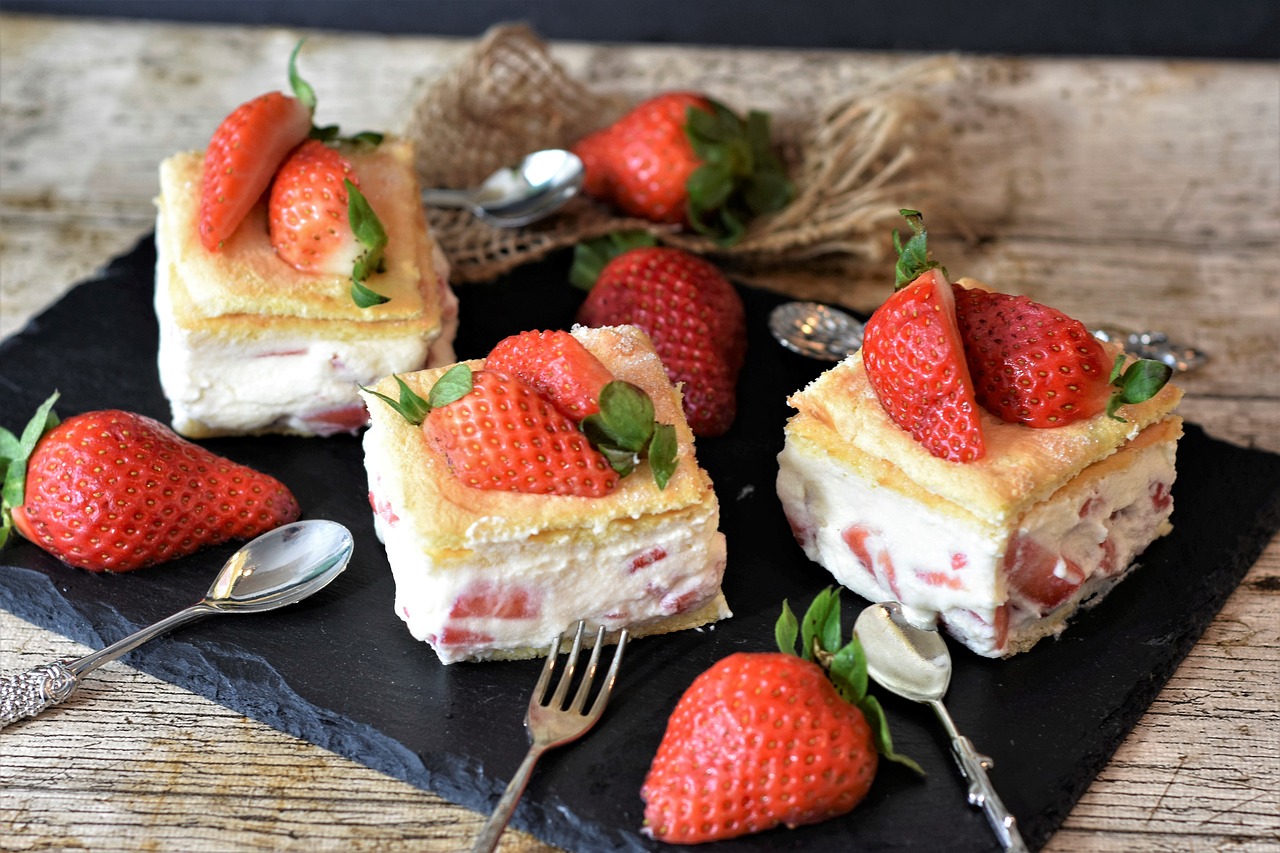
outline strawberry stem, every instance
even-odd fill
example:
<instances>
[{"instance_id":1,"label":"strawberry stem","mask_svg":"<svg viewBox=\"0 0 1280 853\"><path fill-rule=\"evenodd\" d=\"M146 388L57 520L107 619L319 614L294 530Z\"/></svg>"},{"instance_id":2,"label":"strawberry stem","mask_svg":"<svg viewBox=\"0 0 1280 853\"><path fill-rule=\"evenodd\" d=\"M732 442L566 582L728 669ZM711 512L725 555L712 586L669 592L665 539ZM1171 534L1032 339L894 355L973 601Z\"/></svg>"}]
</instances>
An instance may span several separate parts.
<instances>
[{"instance_id":1,"label":"strawberry stem","mask_svg":"<svg viewBox=\"0 0 1280 853\"><path fill-rule=\"evenodd\" d=\"M927 271L941 268L945 277L947 269L931 258L927 242L927 233L924 226L922 214L918 211L902 208L899 213L906 218L912 229L914 235L903 244L896 228L892 233L893 244L899 256L895 269L895 290L901 290Z\"/></svg>"}]
</instances>

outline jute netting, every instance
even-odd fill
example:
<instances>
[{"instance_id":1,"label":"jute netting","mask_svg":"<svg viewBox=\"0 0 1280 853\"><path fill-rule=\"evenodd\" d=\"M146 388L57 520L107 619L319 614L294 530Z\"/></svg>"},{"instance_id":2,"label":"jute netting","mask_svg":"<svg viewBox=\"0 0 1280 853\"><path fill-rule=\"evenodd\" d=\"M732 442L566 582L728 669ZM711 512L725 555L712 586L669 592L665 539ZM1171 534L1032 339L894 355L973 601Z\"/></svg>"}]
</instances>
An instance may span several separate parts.
<instances>
[{"instance_id":1,"label":"jute netting","mask_svg":"<svg viewBox=\"0 0 1280 853\"><path fill-rule=\"evenodd\" d=\"M930 195L930 165L945 149L935 131L923 89L949 74L949 60L915 64L846 94L806 116L774 116L773 137L798 193L786 209L752 223L743 241L725 248L700 235L621 216L597 201L578 196L557 216L526 228L497 230L464 211L428 209L429 221L451 265L454 282L486 281L564 247L620 229L647 229L663 244L681 247L708 257L728 269L759 270L821 257L880 258L887 248L889 231L902 225L899 208L923 204ZM634 99L593 90L571 76L551 56L545 43L526 25L502 25L490 30L461 62L427 88L415 107L405 133L417 142L417 168L423 187L467 187L539 148L569 148L576 140L622 115ZM743 114L752 105L726 104Z\"/></svg>"}]
</instances>

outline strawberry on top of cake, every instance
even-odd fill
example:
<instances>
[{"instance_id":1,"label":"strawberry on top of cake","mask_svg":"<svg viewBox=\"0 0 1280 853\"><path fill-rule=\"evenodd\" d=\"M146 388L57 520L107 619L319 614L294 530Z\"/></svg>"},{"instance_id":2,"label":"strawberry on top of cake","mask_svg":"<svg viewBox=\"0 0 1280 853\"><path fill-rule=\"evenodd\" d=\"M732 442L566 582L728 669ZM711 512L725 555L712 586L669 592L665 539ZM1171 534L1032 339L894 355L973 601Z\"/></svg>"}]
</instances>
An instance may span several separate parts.
<instances>
[{"instance_id":1,"label":"strawberry on top of cake","mask_svg":"<svg viewBox=\"0 0 1280 853\"><path fill-rule=\"evenodd\" d=\"M395 372L454 360L451 345L456 326L456 302L447 282L448 266L430 233L421 207L410 142L366 133L342 139L335 128L312 127L315 94L296 72L296 48L289 64L295 95L272 92L247 102L222 121L204 152L179 153L161 163L157 224L156 310L160 323L159 366L175 429L191 437L272 432L317 435L356 431L368 421L356 386Z\"/></svg>"},{"instance_id":2,"label":"strawberry on top of cake","mask_svg":"<svg viewBox=\"0 0 1280 853\"><path fill-rule=\"evenodd\" d=\"M779 495L800 545L841 582L870 600L898 600L921 622L940 620L953 635L982 655L1004 656L1028 649L1043 636L1059 633L1081 605L1095 602L1134 567L1134 560L1153 540L1169 532L1176 449L1182 421L1171 413L1180 397L1164 364L1131 359L1094 339L1080 322L1030 299L988 291L972 280L949 283L943 270L929 258L920 214L904 210L916 233L900 248L899 289L870 317L863 348L789 399L798 412L788 422L778 481Z\"/></svg>"},{"instance_id":3,"label":"strawberry on top of cake","mask_svg":"<svg viewBox=\"0 0 1280 853\"><path fill-rule=\"evenodd\" d=\"M363 448L375 523L396 581L396 610L414 636L429 643L444 663L473 659L530 657L543 653L549 640L582 618L613 632L626 626L635 637L699 626L730 615L720 589L727 554L712 483L695 459L693 439L672 386L647 336L637 328L622 327L522 333L500 342L486 358L387 378L364 391L372 417Z\"/></svg>"}]
</instances>

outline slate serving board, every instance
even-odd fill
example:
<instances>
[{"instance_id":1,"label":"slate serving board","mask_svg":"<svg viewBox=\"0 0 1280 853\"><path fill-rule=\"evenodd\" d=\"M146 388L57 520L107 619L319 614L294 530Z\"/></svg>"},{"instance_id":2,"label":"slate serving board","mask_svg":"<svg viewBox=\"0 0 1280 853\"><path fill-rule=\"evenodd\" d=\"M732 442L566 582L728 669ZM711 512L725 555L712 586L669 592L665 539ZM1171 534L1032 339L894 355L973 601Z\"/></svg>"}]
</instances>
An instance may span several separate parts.
<instances>
[{"instance_id":1,"label":"slate serving board","mask_svg":"<svg viewBox=\"0 0 1280 853\"><path fill-rule=\"evenodd\" d=\"M217 452L276 475L296 491L306 516L335 519L353 530L358 548L347 573L311 600L271 614L207 620L145 645L124 659L132 665L237 711L476 810L489 811L528 746L521 719L540 662L440 665L428 647L413 640L393 612L392 577L372 528L358 438L306 439L278 437L203 442ZM962 731L995 759L994 781L1033 849L1043 845L1176 667L1280 525L1280 457L1219 442L1190 425L1179 454L1174 533L1148 550L1138 571L1056 640L1008 661L986 661L952 644L956 670L947 702ZM779 297L744 287L751 344L740 388L741 414L729 435L698 442L699 459L715 480L731 557L724 590L736 616L712 629L638 641L629 650L612 706L600 726L580 743L544 757L513 822L552 844L576 851L666 849L639 834L643 808L637 792L673 705L695 675L731 651L768 649L781 600L800 610L830 579L794 544L773 488L788 395L817 375L823 366L784 351L768 339L765 318ZM155 250L149 237L0 345L1 424L16 432L50 391L61 390L61 414L117 406L168 419L154 361L157 331L150 304ZM883 766L867 800L851 815L824 824L721 843L708 850L998 850L981 813L969 808L939 727L927 710L880 691L900 749L929 771L924 781L895 766ZM233 544L138 573L106 577L66 567L25 542L0 554L0 608L95 648L198 600ZM560 255L492 284L463 286L459 356L481 357L496 340L517 330L568 326L581 296L565 283L568 259ZM846 630L864 602L846 593Z\"/></svg>"}]
</instances>

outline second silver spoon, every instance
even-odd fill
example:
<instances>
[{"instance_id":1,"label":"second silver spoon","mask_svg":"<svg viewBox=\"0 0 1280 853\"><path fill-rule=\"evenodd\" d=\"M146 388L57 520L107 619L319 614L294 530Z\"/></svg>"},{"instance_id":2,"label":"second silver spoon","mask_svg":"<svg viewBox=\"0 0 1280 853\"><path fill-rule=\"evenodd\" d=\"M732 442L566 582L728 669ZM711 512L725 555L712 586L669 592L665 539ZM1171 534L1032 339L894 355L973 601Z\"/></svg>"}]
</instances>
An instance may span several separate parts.
<instances>
[{"instance_id":1,"label":"second silver spoon","mask_svg":"<svg viewBox=\"0 0 1280 853\"><path fill-rule=\"evenodd\" d=\"M993 830L1006 851L1025 853L1026 847L1017 827L1016 819L1006 808L998 796L986 771L993 765L990 758L977 752L970 740L959 732L941 700L949 687L952 669L951 660L945 642L937 631L918 628L907 621L898 602L887 602L871 605L863 610L855 622L854 631L865 652L869 675L884 688L907 699L930 705L941 721L950 739L953 757L962 775L968 783L968 801L972 805L983 809Z\"/></svg>"}]
</instances>

